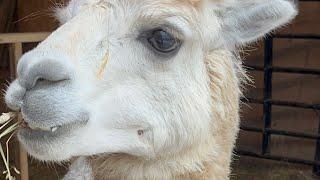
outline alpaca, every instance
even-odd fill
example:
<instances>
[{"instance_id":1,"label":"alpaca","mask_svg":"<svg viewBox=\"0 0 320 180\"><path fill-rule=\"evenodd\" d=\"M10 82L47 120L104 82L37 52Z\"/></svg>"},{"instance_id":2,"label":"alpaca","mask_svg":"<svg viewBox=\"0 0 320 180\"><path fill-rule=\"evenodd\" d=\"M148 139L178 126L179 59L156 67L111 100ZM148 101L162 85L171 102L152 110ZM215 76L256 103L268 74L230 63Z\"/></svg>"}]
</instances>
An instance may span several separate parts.
<instances>
[{"instance_id":1,"label":"alpaca","mask_svg":"<svg viewBox=\"0 0 320 180\"><path fill-rule=\"evenodd\" d=\"M230 165L233 149L239 128L240 97L246 76L237 52L242 46L255 41L274 29L287 23L297 14L296 5L292 2L284 0L71 0L66 7L57 10L57 16L62 25L33 50L23 55L17 67L18 78L10 84L5 97L6 103L12 110L21 110L24 120L23 125L18 132L18 138L30 155L40 160L58 162L72 160L70 169L64 180L99 179L160 179L210 179L221 180L230 178Z\"/></svg>"}]
</instances>

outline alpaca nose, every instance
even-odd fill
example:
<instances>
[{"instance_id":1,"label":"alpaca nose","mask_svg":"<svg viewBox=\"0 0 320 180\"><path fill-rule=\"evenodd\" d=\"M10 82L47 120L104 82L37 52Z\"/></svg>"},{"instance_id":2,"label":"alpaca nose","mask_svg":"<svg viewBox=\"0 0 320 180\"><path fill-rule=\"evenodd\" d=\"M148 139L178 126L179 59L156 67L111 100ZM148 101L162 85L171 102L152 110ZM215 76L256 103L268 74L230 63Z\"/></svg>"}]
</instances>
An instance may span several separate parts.
<instances>
[{"instance_id":1,"label":"alpaca nose","mask_svg":"<svg viewBox=\"0 0 320 180\"><path fill-rule=\"evenodd\" d=\"M18 64L17 71L19 84L27 90L33 88L36 84L38 80L46 80L50 82L54 82L58 81L67 80L71 78L73 72L72 67L70 63L66 58L62 57L47 56L43 56L44 53L36 53L32 52L24 55Z\"/></svg>"}]
</instances>

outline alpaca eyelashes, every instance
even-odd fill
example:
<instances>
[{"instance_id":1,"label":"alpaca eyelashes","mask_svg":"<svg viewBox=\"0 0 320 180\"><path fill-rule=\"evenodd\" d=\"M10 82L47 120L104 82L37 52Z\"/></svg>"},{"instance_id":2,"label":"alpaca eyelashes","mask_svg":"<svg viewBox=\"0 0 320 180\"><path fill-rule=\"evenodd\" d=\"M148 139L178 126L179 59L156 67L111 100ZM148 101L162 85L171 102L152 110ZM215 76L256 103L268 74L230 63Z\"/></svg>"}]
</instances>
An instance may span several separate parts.
<instances>
[{"instance_id":1,"label":"alpaca eyelashes","mask_svg":"<svg viewBox=\"0 0 320 180\"><path fill-rule=\"evenodd\" d=\"M156 29L158 30L154 30L150 33L148 39L147 37L148 42L155 51L163 54L167 54L175 51L180 48L181 42L178 38L176 38L172 35L164 30L160 29Z\"/></svg>"}]
</instances>

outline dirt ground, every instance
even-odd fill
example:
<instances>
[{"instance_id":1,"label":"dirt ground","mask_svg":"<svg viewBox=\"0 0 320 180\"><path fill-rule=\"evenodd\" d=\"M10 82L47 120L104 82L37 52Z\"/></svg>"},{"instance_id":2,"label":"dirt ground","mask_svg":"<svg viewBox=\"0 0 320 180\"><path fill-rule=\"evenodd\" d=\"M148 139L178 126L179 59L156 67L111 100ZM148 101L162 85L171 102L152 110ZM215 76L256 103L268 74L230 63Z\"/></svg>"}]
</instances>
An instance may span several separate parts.
<instances>
[{"instance_id":1,"label":"dirt ground","mask_svg":"<svg viewBox=\"0 0 320 180\"><path fill-rule=\"evenodd\" d=\"M233 162L232 180L319 180L320 178L313 175L311 166L298 165L294 164L269 160L265 160L243 156L238 158Z\"/></svg>"}]
</instances>

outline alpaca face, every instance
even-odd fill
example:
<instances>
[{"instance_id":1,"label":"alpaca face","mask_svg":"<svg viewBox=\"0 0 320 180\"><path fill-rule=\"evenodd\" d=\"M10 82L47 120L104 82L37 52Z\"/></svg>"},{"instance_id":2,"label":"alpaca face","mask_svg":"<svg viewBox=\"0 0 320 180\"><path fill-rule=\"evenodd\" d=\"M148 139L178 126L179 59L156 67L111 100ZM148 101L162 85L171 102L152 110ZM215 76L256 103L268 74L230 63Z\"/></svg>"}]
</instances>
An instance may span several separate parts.
<instances>
[{"instance_id":1,"label":"alpaca face","mask_svg":"<svg viewBox=\"0 0 320 180\"><path fill-rule=\"evenodd\" d=\"M220 49L232 51L235 46L255 40L269 31L291 19L296 11L291 3L281 0L249 1L244 2L208 0L204 1L172 0L72 0L68 6L58 11L57 15L63 24L37 47L23 56L18 65L18 78L9 87L6 96L6 104L13 109L21 109L24 118L28 125L19 130L18 137L31 155L42 160L62 161L76 156L106 153L125 153L150 158L171 153L177 153L184 149L201 143L211 132L210 126L220 119L212 119L212 111L219 111L211 97L212 93L204 59L208 54Z\"/></svg>"}]
</instances>

